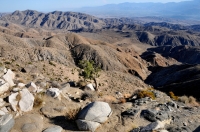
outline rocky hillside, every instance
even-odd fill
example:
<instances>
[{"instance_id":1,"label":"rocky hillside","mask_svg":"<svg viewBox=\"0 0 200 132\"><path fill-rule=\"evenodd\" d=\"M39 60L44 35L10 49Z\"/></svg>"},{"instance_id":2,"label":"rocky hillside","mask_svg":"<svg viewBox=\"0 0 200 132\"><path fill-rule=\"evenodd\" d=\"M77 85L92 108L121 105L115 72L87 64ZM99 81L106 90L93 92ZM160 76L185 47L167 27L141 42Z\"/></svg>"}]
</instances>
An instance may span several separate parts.
<instances>
[{"instance_id":1,"label":"rocky hillside","mask_svg":"<svg viewBox=\"0 0 200 132\"><path fill-rule=\"evenodd\" d=\"M12 35L1 34L0 38L2 41L0 42L1 48L1 56L10 59L18 60L23 62L42 61L54 61L67 66L75 66L79 61L83 59L92 60L104 70L110 70L126 72L127 73L131 71L132 74L136 75L144 80L148 76L149 72L146 66L146 62L140 58L139 54L132 48L121 48L116 46L112 46L111 44L95 40L88 39L78 35L71 33L67 33L69 34L57 35L53 36L49 38L44 39L40 38L36 39L29 38L23 39L16 37L10 36ZM16 52L7 52L14 50Z\"/></svg>"},{"instance_id":2,"label":"rocky hillside","mask_svg":"<svg viewBox=\"0 0 200 132\"><path fill-rule=\"evenodd\" d=\"M47 29L64 29L71 30L84 28L91 29L98 29L102 27L102 26L106 24L101 20L95 17L81 13L67 12L62 12L56 11L48 13L43 13L32 10L28 10L24 11L16 11L11 14L6 15L2 17L1 16L1 20L6 22L8 23L12 23L19 24L23 26L30 27L38 28L41 27Z\"/></svg>"},{"instance_id":3,"label":"rocky hillside","mask_svg":"<svg viewBox=\"0 0 200 132\"><path fill-rule=\"evenodd\" d=\"M45 77L40 73L29 81L24 79L23 82L19 78L23 76L29 76L28 72L28 68L26 68L22 71L15 70L16 73L1 66L0 116L0 131L4 132L8 131L15 132L13 131L56 132L91 131L96 132L100 132L104 131L107 132L114 131L118 132L125 131L136 132L158 131L162 132L193 131L199 131L199 105L193 97L181 96L183 97L178 97L172 94L169 96L159 91L149 88L143 88L130 94L125 94L117 91L115 95L110 91L94 91L95 87L91 82L80 88L80 86L76 84L76 81L59 83L49 79L48 77ZM112 77L113 81L123 82L116 73L114 78ZM67 74L68 78L73 78L78 75L76 70L72 75ZM104 76L100 82L105 85L107 82L102 80L106 79L110 79ZM31 74L35 74L36 72L32 71ZM14 61L11 65L14 67ZM47 66L46 70L49 68L48 63ZM132 80L132 76L128 78ZM101 85L102 89L105 86Z\"/></svg>"}]
</instances>

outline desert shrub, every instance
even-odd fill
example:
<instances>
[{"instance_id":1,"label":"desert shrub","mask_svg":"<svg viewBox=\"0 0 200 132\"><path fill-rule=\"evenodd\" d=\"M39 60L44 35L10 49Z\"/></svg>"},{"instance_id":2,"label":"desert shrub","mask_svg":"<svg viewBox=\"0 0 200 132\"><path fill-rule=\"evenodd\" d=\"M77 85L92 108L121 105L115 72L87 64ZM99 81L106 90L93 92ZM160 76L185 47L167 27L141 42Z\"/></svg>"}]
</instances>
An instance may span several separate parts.
<instances>
[{"instance_id":1,"label":"desert shrub","mask_svg":"<svg viewBox=\"0 0 200 132\"><path fill-rule=\"evenodd\" d=\"M179 97L178 100L180 102L182 102L186 104L189 103L189 98L188 97L184 95L184 96Z\"/></svg>"},{"instance_id":2,"label":"desert shrub","mask_svg":"<svg viewBox=\"0 0 200 132\"><path fill-rule=\"evenodd\" d=\"M194 96L189 96L189 102L191 105L198 106L199 104L196 99L197 98L192 97Z\"/></svg>"},{"instance_id":3,"label":"desert shrub","mask_svg":"<svg viewBox=\"0 0 200 132\"><path fill-rule=\"evenodd\" d=\"M91 61L86 60L82 60L78 62L80 63L78 64L81 69L83 69L80 74L82 77L83 75L84 80L89 79L91 80L92 79L94 80L96 88L97 91L98 89L98 87L96 77L97 79L100 75L99 73L101 69L100 68L100 67L95 64L94 61L90 60Z\"/></svg>"},{"instance_id":4,"label":"desert shrub","mask_svg":"<svg viewBox=\"0 0 200 132\"><path fill-rule=\"evenodd\" d=\"M43 93L39 93L39 94L35 96L34 104L33 107L35 108L39 108L43 105L44 99L44 94Z\"/></svg>"},{"instance_id":5,"label":"desert shrub","mask_svg":"<svg viewBox=\"0 0 200 132\"><path fill-rule=\"evenodd\" d=\"M66 114L66 119L72 121L76 120L78 114L81 109L82 108L78 108L76 109L70 109Z\"/></svg>"},{"instance_id":6,"label":"desert shrub","mask_svg":"<svg viewBox=\"0 0 200 132\"><path fill-rule=\"evenodd\" d=\"M190 97L184 95L184 96L179 97L178 100L178 101L182 102L186 104L189 104L195 106L199 105L199 103L195 100L197 99L192 96L188 96Z\"/></svg>"},{"instance_id":7,"label":"desert shrub","mask_svg":"<svg viewBox=\"0 0 200 132\"><path fill-rule=\"evenodd\" d=\"M170 90L169 95L172 99L177 101L179 98L178 96L174 96L176 95L171 91Z\"/></svg>"},{"instance_id":8,"label":"desert shrub","mask_svg":"<svg viewBox=\"0 0 200 132\"><path fill-rule=\"evenodd\" d=\"M79 65L80 68L83 69L82 73L81 74L84 78L85 79L93 79L99 77L100 68L99 67L95 65L94 61L90 60L91 61L85 60L81 60L78 65Z\"/></svg>"},{"instance_id":9,"label":"desert shrub","mask_svg":"<svg viewBox=\"0 0 200 132\"><path fill-rule=\"evenodd\" d=\"M150 90L146 89L148 90L140 90L136 92L136 94L138 98L142 98L149 97L154 100L156 98L154 93Z\"/></svg>"}]
</instances>

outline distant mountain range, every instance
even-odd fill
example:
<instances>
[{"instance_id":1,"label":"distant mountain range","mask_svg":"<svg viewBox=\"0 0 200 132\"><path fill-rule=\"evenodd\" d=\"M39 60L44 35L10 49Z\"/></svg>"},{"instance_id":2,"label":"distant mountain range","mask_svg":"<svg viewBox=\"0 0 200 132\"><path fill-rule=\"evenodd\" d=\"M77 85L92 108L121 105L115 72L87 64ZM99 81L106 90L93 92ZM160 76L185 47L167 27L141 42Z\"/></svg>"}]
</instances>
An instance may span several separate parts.
<instances>
[{"instance_id":1,"label":"distant mountain range","mask_svg":"<svg viewBox=\"0 0 200 132\"><path fill-rule=\"evenodd\" d=\"M35 27L33 28L41 27L47 29L66 29L71 30L84 28L91 29L97 29L102 28L103 24L104 25L106 24L101 20L100 19L93 16L81 13L70 12L66 12L56 11L48 13L44 13L32 10L18 11L18 10L14 12L9 14L3 15L0 19L0 25L4 25L3 26L13 23L25 26L26 27Z\"/></svg>"},{"instance_id":2,"label":"distant mountain range","mask_svg":"<svg viewBox=\"0 0 200 132\"><path fill-rule=\"evenodd\" d=\"M198 0L195 0L191 1L186 1L177 3L173 2L167 3L126 3L116 4L112 4L96 7L86 7L75 10L81 12L82 12L90 14L97 16L104 17L144 17L149 16L166 17L178 19L187 19L200 20L199 11L200 13L200 1Z\"/></svg>"}]
</instances>

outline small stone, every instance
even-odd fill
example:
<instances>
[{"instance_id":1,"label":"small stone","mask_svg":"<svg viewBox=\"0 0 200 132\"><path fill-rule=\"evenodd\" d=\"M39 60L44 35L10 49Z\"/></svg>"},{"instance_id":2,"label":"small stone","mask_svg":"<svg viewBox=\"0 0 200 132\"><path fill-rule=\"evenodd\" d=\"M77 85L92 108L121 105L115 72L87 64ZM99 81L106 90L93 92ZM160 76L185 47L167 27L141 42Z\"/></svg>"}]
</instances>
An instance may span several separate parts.
<instances>
[{"instance_id":1,"label":"small stone","mask_svg":"<svg viewBox=\"0 0 200 132\"><path fill-rule=\"evenodd\" d=\"M18 88L13 88L12 91L14 92L18 92L22 89Z\"/></svg>"},{"instance_id":2,"label":"small stone","mask_svg":"<svg viewBox=\"0 0 200 132\"><path fill-rule=\"evenodd\" d=\"M53 98L57 98L60 94L60 90L57 88L49 88L46 93L47 95L53 97Z\"/></svg>"},{"instance_id":3,"label":"small stone","mask_svg":"<svg viewBox=\"0 0 200 132\"><path fill-rule=\"evenodd\" d=\"M85 86L85 89L93 91L95 91L94 87L92 83L88 84Z\"/></svg>"}]
</instances>

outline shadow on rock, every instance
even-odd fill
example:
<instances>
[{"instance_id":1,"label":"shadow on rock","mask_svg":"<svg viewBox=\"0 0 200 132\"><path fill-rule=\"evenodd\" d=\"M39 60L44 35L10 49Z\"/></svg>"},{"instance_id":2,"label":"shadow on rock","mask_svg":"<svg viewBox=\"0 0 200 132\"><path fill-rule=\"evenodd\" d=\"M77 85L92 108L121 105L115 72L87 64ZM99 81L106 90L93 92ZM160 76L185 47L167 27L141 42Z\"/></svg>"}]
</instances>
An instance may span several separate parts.
<instances>
[{"instance_id":1,"label":"shadow on rock","mask_svg":"<svg viewBox=\"0 0 200 132\"><path fill-rule=\"evenodd\" d=\"M74 121L70 121L68 120L63 116L58 116L50 119L51 123L55 124L56 125L60 126L65 130L78 131L79 130L75 122Z\"/></svg>"}]
</instances>

